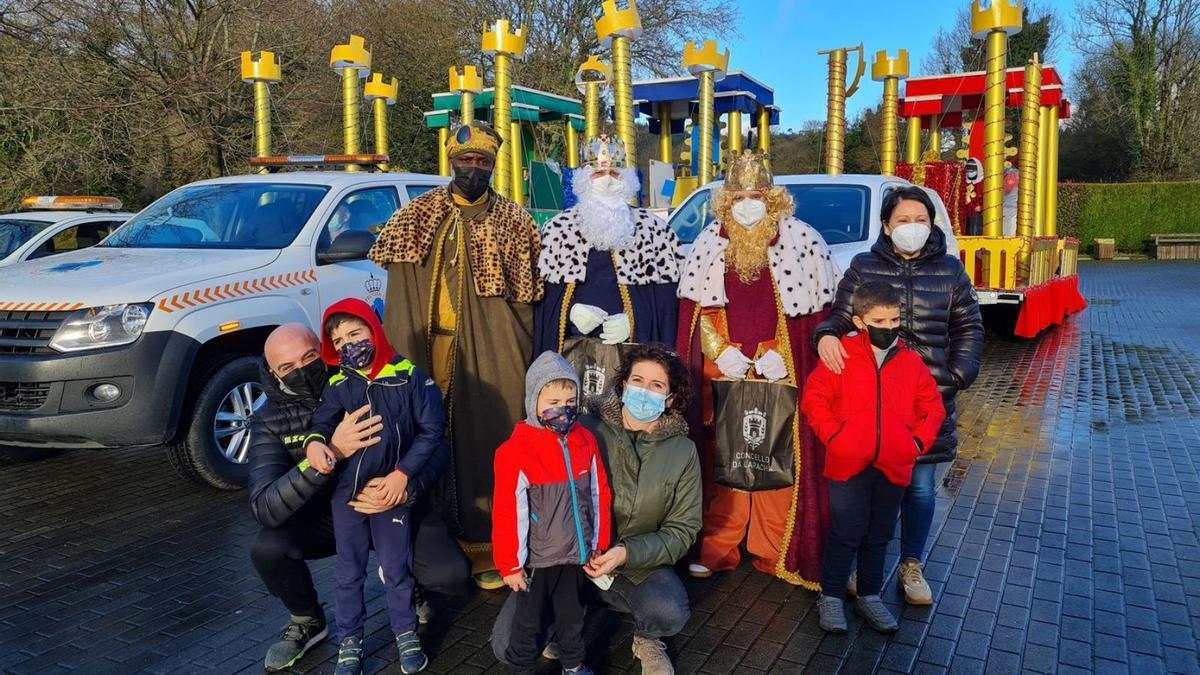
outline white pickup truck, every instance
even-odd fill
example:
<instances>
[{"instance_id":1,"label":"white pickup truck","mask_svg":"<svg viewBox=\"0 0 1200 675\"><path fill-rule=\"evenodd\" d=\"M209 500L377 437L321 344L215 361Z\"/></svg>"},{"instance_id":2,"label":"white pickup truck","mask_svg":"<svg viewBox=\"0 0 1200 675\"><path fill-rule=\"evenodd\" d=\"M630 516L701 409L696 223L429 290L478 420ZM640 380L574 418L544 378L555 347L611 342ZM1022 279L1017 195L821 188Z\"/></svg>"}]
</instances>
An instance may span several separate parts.
<instances>
[{"instance_id":1,"label":"white pickup truck","mask_svg":"<svg viewBox=\"0 0 1200 675\"><path fill-rule=\"evenodd\" d=\"M51 256L90 247L100 242L134 214L123 211L120 200L109 197L40 196L23 199L17 212L0 215L0 267L10 266L29 260Z\"/></svg>"},{"instance_id":2,"label":"white pickup truck","mask_svg":"<svg viewBox=\"0 0 1200 675\"><path fill-rule=\"evenodd\" d=\"M869 249L879 236L881 224L879 215L883 200L891 190L912 185L906 180L888 176L851 174L834 176L817 174L813 175L781 175L775 177L775 183L786 188L795 201L795 215L819 231L831 249L841 270L847 269L854 256ZM689 246L713 217L709 204L712 190L720 186L723 181L716 181L696 190L671 214L668 221L683 244ZM946 234L948 254L958 256L958 247L945 206L935 192L924 188L936 206L935 224Z\"/></svg>"},{"instance_id":3,"label":"white pickup truck","mask_svg":"<svg viewBox=\"0 0 1200 675\"><path fill-rule=\"evenodd\" d=\"M316 171L229 177L186 184L154 202L97 246L0 269L0 445L25 448L167 446L174 464L185 476L220 488L236 488L246 481L248 441L247 418L265 400L258 382L263 340L268 332L282 323L301 322L317 328L326 306L346 297L361 297L381 311L385 272L364 258L379 227L394 210L425 191L447 184L446 178L418 174Z\"/></svg>"}]
</instances>

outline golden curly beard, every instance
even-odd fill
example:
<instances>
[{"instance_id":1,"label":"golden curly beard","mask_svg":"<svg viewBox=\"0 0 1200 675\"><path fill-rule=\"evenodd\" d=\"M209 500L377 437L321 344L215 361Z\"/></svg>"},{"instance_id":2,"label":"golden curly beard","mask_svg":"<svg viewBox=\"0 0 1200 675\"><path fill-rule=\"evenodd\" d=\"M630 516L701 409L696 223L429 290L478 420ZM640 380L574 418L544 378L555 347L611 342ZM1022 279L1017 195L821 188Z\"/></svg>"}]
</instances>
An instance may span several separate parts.
<instances>
[{"instance_id":1,"label":"golden curly beard","mask_svg":"<svg viewBox=\"0 0 1200 675\"><path fill-rule=\"evenodd\" d=\"M758 280L762 271L769 264L769 248L778 231L778 221L766 218L751 228L746 228L734 221L726 225L726 231L729 241L725 254L726 269L734 269L743 283L748 284Z\"/></svg>"}]
</instances>

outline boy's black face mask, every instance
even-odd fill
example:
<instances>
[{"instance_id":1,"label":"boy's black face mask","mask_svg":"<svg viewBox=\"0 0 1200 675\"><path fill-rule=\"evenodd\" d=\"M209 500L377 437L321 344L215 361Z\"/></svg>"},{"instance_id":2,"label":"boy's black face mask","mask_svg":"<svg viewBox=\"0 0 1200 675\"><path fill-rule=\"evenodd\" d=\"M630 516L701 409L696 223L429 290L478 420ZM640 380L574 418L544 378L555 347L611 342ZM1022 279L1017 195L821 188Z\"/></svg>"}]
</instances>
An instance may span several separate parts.
<instances>
[{"instance_id":1,"label":"boy's black face mask","mask_svg":"<svg viewBox=\"0 0 1200 675\"><path fill-rule=\"evenodd\" d=\"M899 331L899 327L891 328L885 328L867 325L866 329L871 343L876 349L883 350L887 350L896 342Z\"/></svg>"},{"instance_id":2,"label":"boy's black face mask","mask_svg":"<svg viewBox=\"0 0 1200 675\"><path fill-rule=\"evenodd\" d=\"M453 167L453 183L463 197L473 202L483 195L487 191L491 177L492 171L476 167Z\"/></svg>"},{"instance_id":3,"label":"boy's black face mask","mask_svg":"<svg viewBox=\"0 0 1200 675\"><path fill-rule=\"evenodd\" d=\"M284 392L308 399L315 400L319 399L328 376L326 364L319 358L312 362L299 368L293 370L280 378Z\"/></svg>"}]
</instances>

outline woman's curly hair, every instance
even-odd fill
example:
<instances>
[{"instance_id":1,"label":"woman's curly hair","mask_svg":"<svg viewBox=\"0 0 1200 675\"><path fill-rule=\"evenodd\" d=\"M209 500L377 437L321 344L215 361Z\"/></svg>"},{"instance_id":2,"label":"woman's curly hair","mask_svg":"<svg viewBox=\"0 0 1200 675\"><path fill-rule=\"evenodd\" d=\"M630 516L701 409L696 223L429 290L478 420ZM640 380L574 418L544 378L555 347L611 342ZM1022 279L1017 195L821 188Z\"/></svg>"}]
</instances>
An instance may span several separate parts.
<instances>
[{"instance_id":1,"label":"woman's curly hair","mask_svg":"<svg viewBox=\"0 0 1200 675\"><path fill-rule=\"evenodd\" d=\"M625 382L629 379L633 366L641 362L650 361L658 364L667 372L669 393L673 398L668 412L685 412L692 396L692 385L691 376L685 364L678 354L662 344L650 343L635 345L624 355L616 373L615 393L619 397L623 396Z\"/></svg>"}]
</instances>

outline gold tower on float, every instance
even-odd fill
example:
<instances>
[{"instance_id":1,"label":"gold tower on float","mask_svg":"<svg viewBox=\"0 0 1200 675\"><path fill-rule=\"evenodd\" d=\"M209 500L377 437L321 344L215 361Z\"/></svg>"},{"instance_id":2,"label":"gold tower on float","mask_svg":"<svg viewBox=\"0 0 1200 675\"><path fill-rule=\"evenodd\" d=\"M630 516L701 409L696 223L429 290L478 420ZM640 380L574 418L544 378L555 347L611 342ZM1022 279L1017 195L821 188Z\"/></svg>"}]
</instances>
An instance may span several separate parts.
<instances>
[{"instance_id":1,"label":"gold tower on float","mask_svg":"<svg viewBox=\"0 0 1200 675\"><path fill-rule=\"evenodd\" d=\"M460 124L465 125L474 121L474 97L483 90L482 79L475 66L468 65L463 67L461 74L454 66L449 69L449 91L460 96ZM446 144L449 136L450 126L446 126L438 128L439 138L439 174L448 177L451 173L448 160Z\"/></svg>"},{"instance_id":2,"label":"gold tower on float","mask_svg":"<svg viewBox=\"0 0 1200 675\"><path fill-rule=\"evenodd\" d=\"M985 40L986 50L986 77L984 111L984 174L983 197L983 235L997 237L1002 235L1003 172L1005 161L1005 125L1007 46L1008 37L1020 31L1023 24L1023 0L973 0L971 12L973 38Z\"/></svg>"},{"instance_id":3,"label":"gold tower on float","mask_svg":"<svg viewBox=\"0 0 1200 675\"><path fill-rule=\"evenodd\" d=\"M388 106L394 105L398 96L398 79L394 77L389 82L385 82L383 74L379 73L374 73L364 86L364 100L372 102L373 106L373 117L375 148L375 154L387 157L389 143L387 122L388 116ZM389 165L387 161L378 163L377 167L382 171L389 171Z\"/></svg>"},{"instance_id":4,"label":"gold tower on float","mask_svg":"<svg viewBox=\"0 0 1200 675\"><path fill-rule=\"evenodd\" d=\"M281 81L281 66L275 53L270 51L261 51L256 54L245 50L241 54L241 81L253 84L254 102L255 156L261 158L270 156L272 152L269 85ZM266 173L268 169L260 168L259 173Z\"/></svg>"},{"instance_id":5,"label":"gold tower on float","mask_svg":"<svg viewBox=\"0 0 1200 675\"><path fill-rule=\"evenodd\" d=\"M682 63L699 81L699 105L697 119L699 130L698 146L695 150L697 154L698 183L701 187L712 181L714 176L712 157L713 151L714 107L714 89L716 81L723 79L728 69L729 51L719 52L715 41L705 41L699 48L695 42L685 44Z\"/></svg>"},{"instance_id":6,"label":"gold tower on float","mask_svg":"<svg viewBox=\"0 0 1200 675\"><path fill-rule=\"evenodd\" d=\"M626 9L618 8L616 0L603 0L601 16L594 20L595 29L602 46L611 48L615 127L625 146L627 166L633 167L637 166L631 66L630 43L641 35L642 27L635 0L627 0Z\"/></svg>"},{"instance_id":7,"label":"gold tower on float","mask_svg":"<svg viewBox=\"0 0 1200 675\"><path fill-rule=\"evenodd\" d=\"M371 52L366 49L363 36L351 35L347 44L335 46L331 51L330 66L341 74L343 87L343 133L344 155L354 155L360 153L361 126L360 119L359 80L367 78L371 65ZM345 171L359 171L360 167L354 164L348 164Z\"/></svg>"},{"instance_id":8,"label":"gold tower on float","mask_svg":"<svg viewBox=\"0 0 1200 675\"><path fill-rule=\"evenodd\" d=\"M601 121L602 99L604 92L611 84L613 75L611 66L592 54L577 69L575 83L578 90L584 97L583 109L584 113L584 132L585 142L598 136ZM577 137L574 129L568 122L566 130L568 167L576 168L579 162Z\"/></svg>"},{"instance_id":9,"label":"gold tower on float","mask_svg":"<svg viewBox=\"0 0 1200 675\"><path fill-rule=\"evenodd\" d=\"M826 154L826 173L830 175L841 175L844 169L845 115L845 101L856 92L865 70L865 61L863 53L863 44L850 48L840 48L818 52L819 55L828 55L827 103ZM853 51L858 53L858 64L853 82L847 89L846 84L848 53Z\"/></svg>"},{"instance_id":10,"label":"gold tower on float","mask_svg":"<svg viewBox=\"0 0 1200 675\"><path fill-rule=\"evenodd\" d=\"M890 57L885 50L877 51L872 67L872 80L882 81L884 86L882 116L882 139L881 174L890 176L895 175L897 159L898 142L899 94L899 82L909 76L910 68L908 50L900 49L896 57ZM918 122L918 141L919 145L919 120Z\"/></svg>"},{"instance_id":11,"label":"gold tower on float","mask_svg":"<svg viewBox=\"0 0 1200 675\"><path fill-rule=\"evenodd\" d=\"M1034 55L1025 68L1022 98L1022 112L1019 143L1019 172L1017 234L1024 241L1017 257L1018 278L1027 278L1031 240L1036 234L1039 151L1039 133L1042 73L1038 55Z\"/></svg>"},{"instance_id":12,"label":"gold tower on float","mask_svg":"<svg viewBox=\"0 0 1200 675\"><path fill-rule=\"evenodd\" d=\"M495 57L493 113L493 126L502 141L496 161L492 187L500 194L518 201L522 198L521 171L513 172L513 165L520 166L520 153L515 146L519 141L513 139L511 111L511 72L512 60L524 58L526 39L523 26L510 31L510 21L497 19L491 26L485 25L482 37L482 51Z\"/></svg>"}]
</instances>

